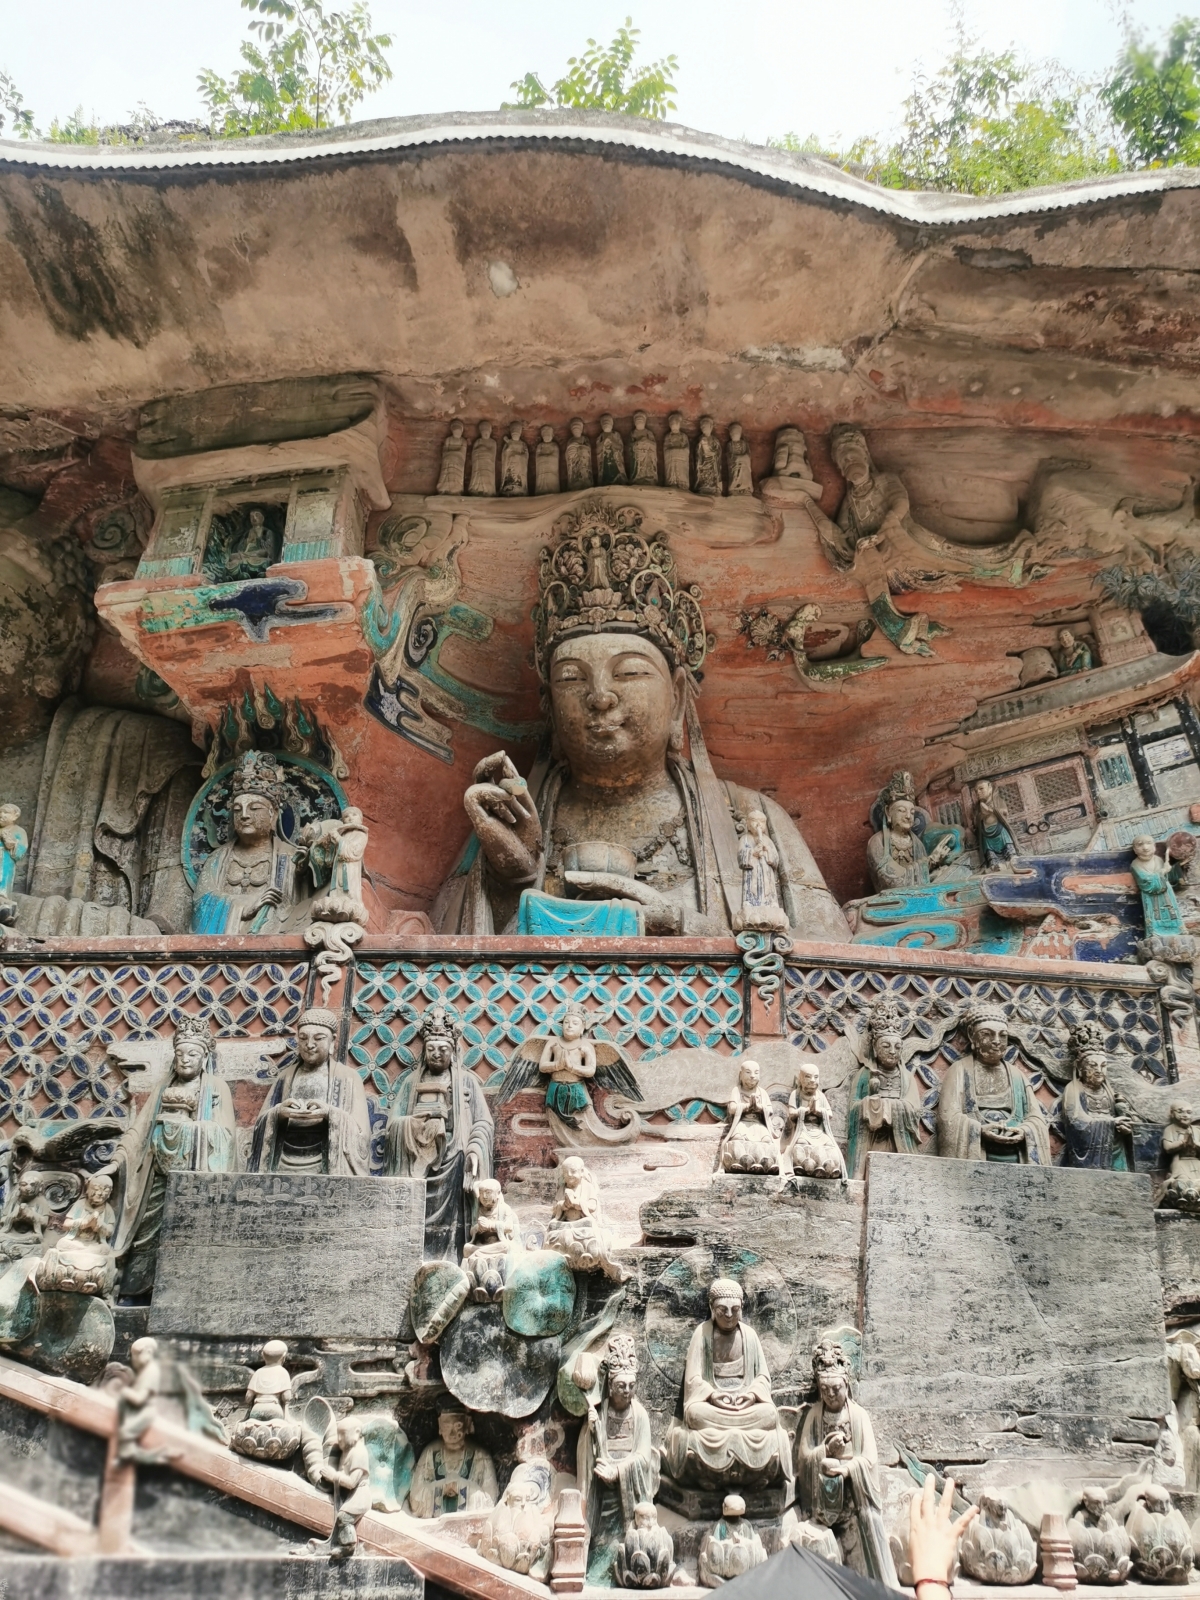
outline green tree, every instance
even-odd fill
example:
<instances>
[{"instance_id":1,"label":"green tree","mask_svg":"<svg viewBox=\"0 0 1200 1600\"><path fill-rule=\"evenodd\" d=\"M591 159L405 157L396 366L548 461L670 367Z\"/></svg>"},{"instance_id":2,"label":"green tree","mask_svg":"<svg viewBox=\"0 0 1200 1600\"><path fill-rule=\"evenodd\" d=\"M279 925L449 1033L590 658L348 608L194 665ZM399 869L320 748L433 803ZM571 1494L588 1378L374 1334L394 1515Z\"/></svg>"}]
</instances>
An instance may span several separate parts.
<instances>
[{"instance_id":1,"label":"green tree","mask_svg":"<svg viewBox=\"0 0 1200 1600\"><path fill-rule=\"evenodd\" d=\"M8 73L0 71L0 134L11 122L11 132L22 139L34 138L37 132L33 122L33 112L24 105L23 97Z\"/></svg>"},{"instance_id":2,"label":"green tree","mask_svg":"<svg viewBox=\"0 0 1200 1600\"><path fill-rule=\"evenodd\" d=\"M235 137L332 126L335 117L347 123L355 107L393 75L384 53L394 42L389 34L372 34L370 10L363 0L357 0L344 10L326 12L322 0L240 0L244 9L258 14L250 26L260 42L247 41L240 47L244 67L227 80L209 68L199 74L200 94L208 107L214 137Z\"/></svg>"},{"instance_id":3,"label":"green tree","mask_svg":"<svg viewBox=\"0 0 1200 1600\"><path fill-rule=\"evenodd\" d=\"M1123 135L1133 164L1146 166L1200 161L1200 21L1181 16L1170 29L1162 53L1144 45L1138 37L1129 38L1113 76L1100 91Z\"/></svg>"},{"instance_id":4,"label":"green tree","mask_svg":"<svg viewBox=\"0 0 1200 1600\"><path fill-rule=\"evenodd\" d=\"M548 88L536 72L530 72L509 86L518 92L516 101L504 103L503 109L550 106L598 110L660 120L677 107L672 97L677 91L672 80L678 70L678 59L673 53L649 64L632 67L641 34L629 16L607 47L590 38L581 56L568 58L566 73Z\"/></svg>"}]
</instances>

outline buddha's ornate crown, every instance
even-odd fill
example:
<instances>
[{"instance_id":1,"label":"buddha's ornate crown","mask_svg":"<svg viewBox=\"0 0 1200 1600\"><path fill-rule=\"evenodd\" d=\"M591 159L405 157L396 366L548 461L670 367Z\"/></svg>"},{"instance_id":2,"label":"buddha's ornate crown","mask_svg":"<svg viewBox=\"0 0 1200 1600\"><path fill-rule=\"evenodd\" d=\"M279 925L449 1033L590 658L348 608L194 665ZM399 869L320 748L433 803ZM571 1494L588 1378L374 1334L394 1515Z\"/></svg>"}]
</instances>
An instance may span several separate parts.
<instances>
[{"instance_id":1,"label":"buddha's ornate crown","mask_svg":"<svg viewBox=\"0 0 1200 1600\"><path fill-rule=\"evenodd\" d=\"M539 602L534 612L536 666L545 681L554 647L564 638L591 632L636 633L652 641L672 664L695 674L703 663L709 643L700 606L700 588L679 586L674 561L663 533L647 536L641 532L642 514L635 508L592 503L566 515L554 527L557 544L542 551L539 575Z\"/></svg>"},{"instance_id":2,"label":"buddha's ornate crown","mask_svg":"<svg viewBox=\"0 0 1200 1600\"><path fill-rule=\"evenodd\" d=\"M256 751L247 751L242 757L232 776L231 784L232 794L256 793L265 796L278 809L282 808L286 797L286 792L283 773L273 754Z\"/></svg>"},{"instance_id":3,"label":"buddha's ornate crown","mask_svg":"<svg viewBox=\"0 0 1200 1600\"><path fill-rule=\"evenodd\" d=\"M998 1003L989 1001L977 1001L968 1006L961 1019L961 1026L968 1035L976 1026L985 1023L1008 1025L1008 1015L1006 1009Z\"/></svg>"},{"instance_id":4,"label":"buddha's ornate crown","mask_svg":"<svg viewBox=\"0 0 1200 1600\"><path fill-rule=\"evenodd\" d=\"M838 1342L826 1340L815 1345L812 1356L812 1369L814 1378L818 1378L822 1372L836 1372L844 1374L848 1379L851 1375L851 1364L846 1352Z\"/></svg>"},{"instance_id":5,"label":"buddha's ornate crown","mask_svg":"<svg viewBox=\"0 0 1200 1600\"><path fill-rule=\"evenodd\" d=\"M436 1004L423 1013L420 1025L420 1032L425 1041L435 1038L446 1038L456 1043L461 1034L461 1023L455 1012L442 1005Z\"/></svg>"},{"instance_id":6,"label":"buddha's ornate crown","mask_svg":"<svg viewBox=\"0 0 1200 1600\"><path fill-rule=\"evenodd\" d=\"M176 1019L174 1029L175 1043L193 1041L201 1044L207 1049L211 1050L213 1043L213 1035L206 1019L181 1013Z\"/></svg>"},{"instance_id":7,"label":"buddha's ornate crown","mask_svg":"<svg viewBox=\"0 0 1200 1600\"><path fill-rule=\"evenodd\" d=\"M895 997L886 993L876 1001L869 1014L869 1031L874 1036L901 1035L904 1030L904 1018L899 1004Z\"/></svg>"},{"instance_id":8,"label":"buddha's ornate crown","mask_svg":"<svg viewBox=\"0 0 1200 1600\"><path fill-rule=\"evenodd\" d=\"M606 1351L606 1363L609 1376L636 1377L638 1366L635 1339L629 1334L618 1334L609 1338Z\"/></svg>"},{"instance_id":9,"label":"buddha's ornate crown","mask_svg":"<svg viewBox=\"0 0 1200 1600\"><path fill-rule=\"evenodd\" d=\"M1069 1043L1070 1055L1074 1060L1078 1060L1085 1055L1095 1053L1106 1054L1106 1035L1103 1026L1095 1021L1086 1021L1076 1024L1071 1030Z\"/></svg>"},{"instance_id":10,"label":"buddha's ornate crown","mask_svg":"<svg viewBox=\"0 0 1200 1600\"><path fill-rule=\"evenodd\" d=\"M900 769L894 771L887 785L880 791L879 802L886 808L900 799L916 803L916 786L912 773L906 770Z\"/></svg>"}]
</instances>

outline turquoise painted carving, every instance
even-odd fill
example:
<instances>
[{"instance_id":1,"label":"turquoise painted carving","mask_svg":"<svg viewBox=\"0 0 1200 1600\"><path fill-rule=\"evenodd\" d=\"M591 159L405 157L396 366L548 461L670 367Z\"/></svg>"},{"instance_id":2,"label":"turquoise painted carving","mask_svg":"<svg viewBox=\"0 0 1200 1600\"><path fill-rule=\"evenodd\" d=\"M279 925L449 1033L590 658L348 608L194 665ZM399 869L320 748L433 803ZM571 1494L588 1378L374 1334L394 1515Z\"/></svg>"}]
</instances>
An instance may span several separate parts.
<instances>
[{"instance_id":1,"label":"turquoise painted carving","mask_svg":"<svg viewBox=\"0 0 1200 1600\"><path fill-rule=\"evenodd\" d=\"M987 904L980 879L970 879L957 882L926 884L882 891L856 903L857 924L852 942L859 944L972 950L996 954L1015 954L1021 946L1021 927L1000 917Z\"/></svg>"},{"instance_id":2,"label":"turquoise painted carving","mask_svg":"<svg viewBox=\"0 0 1200 1600\"><path fill-rule=\"evenodd\" d=\"M502 1303L504 1320L510 1330L526 1337L540 1338L563 1333L569 1325L574 1308L576 1288L574 1275L562 1255L554 1250L522 1251L510 1256Z\"/></svg>"},{"instance_id":3,"label":"turquoise painted carving","mask_svg":"<svg viewBox=\"0 0 1200 1600\"><path fill-rule=\"evenodd\" d=\"M147 635L182 631L224 623L237 623L254 642L267 642L272 628L333 620L350 612L341 604L301 604L307 597L308 585L299 579L279 576L245 581L209 584L150 594L142 601L139 618L141 628Z\"/></svg>"},{"instance_id":4,"label":"turquoise painted carving","mask_svg":"<svg viewBox=\"0 0 1200 1600\"><path fill-rule=\"evenodd\" d=\"M527 889L521 895L517 919L517 933L534 935L583 935L597 937L640 937L644 935L644 913L641 907L622 900L588 901L569 900Z\"/></svg>"}]
</instances>

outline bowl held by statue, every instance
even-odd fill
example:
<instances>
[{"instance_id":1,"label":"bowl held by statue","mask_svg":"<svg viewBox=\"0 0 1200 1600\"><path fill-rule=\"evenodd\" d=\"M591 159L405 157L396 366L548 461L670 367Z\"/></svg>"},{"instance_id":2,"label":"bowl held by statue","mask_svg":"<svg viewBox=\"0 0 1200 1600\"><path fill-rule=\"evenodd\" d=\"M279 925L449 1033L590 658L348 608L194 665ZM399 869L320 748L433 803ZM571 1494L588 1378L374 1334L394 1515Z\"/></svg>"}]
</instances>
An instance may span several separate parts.
<instances>
[{"instance_id":1,"label":"bowl held by statue","mask_svg":"<svg viewBox=\"0 0 1200 1600\"><path fill-rule=\"evenodd\" d=\"M629 878L636 876L637 858L634 852L625 847L604 841L586 841L566 846L563 855L563 867L566 872L592 872L613 874Z\"/></svg>"}]
</instances>

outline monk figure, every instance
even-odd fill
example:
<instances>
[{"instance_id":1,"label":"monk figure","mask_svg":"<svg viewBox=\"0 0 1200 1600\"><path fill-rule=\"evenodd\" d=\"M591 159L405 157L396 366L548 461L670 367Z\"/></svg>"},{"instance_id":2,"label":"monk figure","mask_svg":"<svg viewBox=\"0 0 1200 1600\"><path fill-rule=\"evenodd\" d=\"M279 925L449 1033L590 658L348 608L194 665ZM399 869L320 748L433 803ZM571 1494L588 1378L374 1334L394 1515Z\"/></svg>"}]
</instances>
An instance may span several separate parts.
<instances>
[{"instance_id":1,"label":"monk figure","mask_svg":"<svg viewBox=\"0 0 1200 1600\"><path fill-rule=\"evenodd\" d=\"M961 1024L970 1046L969 1053L949 1068L941 1085L936 1123L938 1155L960 1159L1050 1165L1049 1131L1040 1105L1017 1067L1005 1060L1009 1042L1007 1015L1000 1005L979 1001L968 1008Z\"/></svg>"},{"instance_id":2,"label":"monk figure","mask_svg":"<svg viewBox=\"0 0 1200 1600\"><path fill-rule=\"evenodd\" d=\"M298 1060L278 1077L255 1123L249 1170L360 1176L369 1176L371 1129L365 1090L356 1070L332 1057L339 1024L336 1012L314 1007L302 1013L297 1024Z\"/></svg>"}]
</instances>

